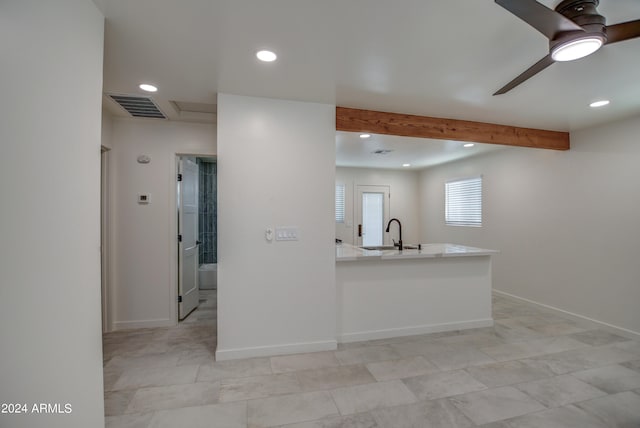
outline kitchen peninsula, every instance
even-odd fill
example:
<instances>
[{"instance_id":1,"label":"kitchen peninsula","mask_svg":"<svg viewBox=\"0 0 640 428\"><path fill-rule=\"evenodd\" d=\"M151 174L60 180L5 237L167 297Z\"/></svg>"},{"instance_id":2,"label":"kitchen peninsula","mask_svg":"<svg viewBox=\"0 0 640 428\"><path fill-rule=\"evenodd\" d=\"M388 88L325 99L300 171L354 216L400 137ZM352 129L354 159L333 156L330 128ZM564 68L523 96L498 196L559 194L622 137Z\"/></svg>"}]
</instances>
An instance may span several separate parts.
<instances>
[{"instance_id":1,"label":"kitchen peninsula","mask_svg":"<svg viewBox=\"0 0 640 428\"><path fill-rule=\"evenodd\" d=\"M351 342L454 330L492 326L491 303L492 276L491 269L491 256L498 251L453 244L423 244L420 249L393 249L369 250L343 243L336 245L336 275L338 314L338 342Z\"/></svg>"}]
</instances>

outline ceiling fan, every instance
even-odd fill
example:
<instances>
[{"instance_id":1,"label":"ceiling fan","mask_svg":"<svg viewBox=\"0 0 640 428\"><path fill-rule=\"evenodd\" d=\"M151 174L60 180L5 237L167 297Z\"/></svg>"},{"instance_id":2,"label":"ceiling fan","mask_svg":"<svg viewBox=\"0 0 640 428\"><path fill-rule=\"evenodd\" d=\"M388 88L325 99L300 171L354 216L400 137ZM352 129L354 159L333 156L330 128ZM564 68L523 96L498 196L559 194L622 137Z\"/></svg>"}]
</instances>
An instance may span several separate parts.
<instances>
[{"instance_id":1,"label":"ceiling fan","mask_svg":"<svg viewBox=\"0 0 640 428\"><path fill-rule=\"evenodd\" d=\"M549 54L528 69L492 95L504 94L540 72L557 61L569 61L581 58L591 54L604 45L640 37L640 20L631 21L607 26L605 17L601 16L596 9L600 0L564 0L557 5L553 11L535 0L495 0L495 2L530 25L543 34L549 39Z\"/></svg>"}]
</instances>

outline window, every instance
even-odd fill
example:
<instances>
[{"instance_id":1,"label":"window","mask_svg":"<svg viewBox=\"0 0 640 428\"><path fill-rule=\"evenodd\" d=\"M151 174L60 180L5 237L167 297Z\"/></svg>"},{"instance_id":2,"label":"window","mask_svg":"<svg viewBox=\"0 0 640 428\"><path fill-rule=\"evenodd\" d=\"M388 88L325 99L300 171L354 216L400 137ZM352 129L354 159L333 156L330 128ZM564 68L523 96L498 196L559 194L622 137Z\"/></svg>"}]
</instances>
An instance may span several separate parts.
<instances>
[{"instance_id":1,"label":"window","mask_svg":"<svg viewBox=\"0 0 640 428\"><path fill-rule=\"evenodd\" d=\"M480 227L482 223L482 176L450 181L445 183L445 221L446 225L461 226L471 226Z\"/></svg>"},{"instance_id":2,"label":"window","mask_svg":"<svg viewBox=\"0 0 640 428\"><path fill-rule=\"evenodd\" d=\"M335 217L337 223L344 223L345 213L345 184L337 184L335 192Z\"/></svg>"}]
</instances>

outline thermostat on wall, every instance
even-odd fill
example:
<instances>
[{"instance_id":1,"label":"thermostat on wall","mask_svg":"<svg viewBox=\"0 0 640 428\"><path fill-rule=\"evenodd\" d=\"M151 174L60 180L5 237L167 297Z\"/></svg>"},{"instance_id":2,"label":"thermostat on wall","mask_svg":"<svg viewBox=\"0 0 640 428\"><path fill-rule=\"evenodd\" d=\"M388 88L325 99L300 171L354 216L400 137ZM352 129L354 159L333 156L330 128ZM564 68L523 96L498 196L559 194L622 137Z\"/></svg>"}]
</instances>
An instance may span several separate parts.
<instances>
[{"instance_id":1,"label":"thermostat on wall","mask_svg":"<svg viewBox=\"0 0 640 428\"><path fill-rule=\"evenodd\" d=\"M138 194L138 203L141 204L149 204L150 202L150 194Z\"/></svg>"}]
</instances>

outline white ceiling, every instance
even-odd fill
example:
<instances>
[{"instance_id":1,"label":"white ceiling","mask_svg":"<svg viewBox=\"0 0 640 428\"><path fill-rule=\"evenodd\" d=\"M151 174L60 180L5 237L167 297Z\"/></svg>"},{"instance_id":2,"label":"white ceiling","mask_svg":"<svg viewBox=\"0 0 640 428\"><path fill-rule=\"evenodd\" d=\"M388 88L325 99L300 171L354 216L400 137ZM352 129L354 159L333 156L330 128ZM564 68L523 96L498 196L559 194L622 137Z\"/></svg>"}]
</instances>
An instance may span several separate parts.
<instances>
[{"instance_id":1,"label":"white ceiling","mask_svg":"<svg viewBox=\"0 0 640 428\"><path fill-rule=\"evenodd\" d=\"M373 134L367 139L361 139L359 133L338 131L336 137L336 165L342 167L359 167L416 170L482 154L497 150L509 149L507 146L475 143L473 147L465 148L466 142L392 136L388 135ZM375 154L376 150L391 150L385 154ZM402 167L406 163L410 163L411 167Z\"/></svg>"},{"instance_id":2,"label":"white ceiling","mask_svg":"<svg viewBox=\"0 0 640 428\"><path fill-rule=\"evenodd\" d=\"M213 104L218 92L338 104L342 106L461 119L557 130L570 130L640 114L640 38L610 45L591 56L571 63L555 64L508 94L494 97L493 93L546 54L549 46L544 36L490 0L320 0L97 0L106 15L104 86L105 92L140 93L136 86L141 82L155 83L161 89L153 97L171 119L180 119L168 100ZM601 0L599 10L611 24L640 18L640 0ZM254 52L263 48L274 50L280 57L275 63L265 64L256 60ZM589 109L588 102L601 97L611 98L611 105L599 110ZM542 0L545 5L554 7L554 0Z\"/></svg>"}]
</instances>

